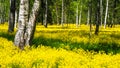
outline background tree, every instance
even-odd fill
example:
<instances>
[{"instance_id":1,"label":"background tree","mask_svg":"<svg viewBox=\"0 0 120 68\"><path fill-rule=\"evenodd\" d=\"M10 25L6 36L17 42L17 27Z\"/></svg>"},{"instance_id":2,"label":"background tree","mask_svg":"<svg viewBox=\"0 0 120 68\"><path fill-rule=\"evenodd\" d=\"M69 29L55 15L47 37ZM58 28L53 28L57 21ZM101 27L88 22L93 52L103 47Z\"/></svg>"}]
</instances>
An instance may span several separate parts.
<instances>
[{"instance_id":1,"label":"background tree","mask_svg":"<svg viewBox=\"0 0 120 68\"><path fill-rule=\"evenodd\" d=\"M61 24L63 27L64 17L64 0L62 0L62 7L61 18Z\"/></svg>"},{"instance_id":2,"label":"background tree","mask_svg":"<svg viewBox=\"0 0 120 68\"><path fill-rule=\"evenodd\" d=\"M96 16L97 20L96 21L96 25L95 34L98 35L100 22L100 17L101 19L100 14L100 0L97 0L96 12Z\"/></svg>"},{"instance_id":3,"label":"background tree","mask_svg":"<svg viewBox=\"0 0 120 68\"><path fill-rule=\"evenodd\" d=\"M108 14L108 10L109 0L105 0L107 1L106 4L106 9L104 22L104 28L106 28L106 23Z\"/></svg>"},{"instance_id":4,"label":"background tree","mask_svg":"<svg viewBox=\"0 0 120 68\"><path fill-rule=\"evenodd\" d=\"M15 19L15 15L16 7L15 8L16 4L15 6L16 0L10 0L10 10L9 21L9 25L8 30L9 32L13 32L14 30Z\"/></svg>"},{"instance_id":5,"label":"background tree","mask_svg":"<svg viewBox=\"0 0 120 68\"><path fill-rule=\"evenodd\" d=\"M47 29L47 21L48 9L48 4L47 0L45 0L45 16L44 25Z\"/></svg>"}]
</instances>

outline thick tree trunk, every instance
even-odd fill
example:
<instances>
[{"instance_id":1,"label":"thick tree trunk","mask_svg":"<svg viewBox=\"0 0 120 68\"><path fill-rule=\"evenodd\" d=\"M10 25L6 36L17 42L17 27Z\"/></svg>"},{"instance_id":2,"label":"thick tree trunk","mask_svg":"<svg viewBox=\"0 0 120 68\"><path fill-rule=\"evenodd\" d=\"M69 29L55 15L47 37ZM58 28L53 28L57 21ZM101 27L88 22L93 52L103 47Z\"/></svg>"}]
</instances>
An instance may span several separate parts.
<instances>
[{"instance_id":1,"label":"thick tree trunk","mask_svg":"<svg viewBox=\"0 0 120 68\"><path fill-rule=\"evenodd\" d=\"M10 12L9 19L9 23L8 32L13 32L14 30L15 18L15 9L16 7L15 6L16 0L10 0Z\"/></svg>"},{"instance_id":2,"label":"thick tree trunk","mask_svg":"<svg viewBox=\"0 0 120 68\"><path fill-rule=\"evenodd\" d=\"M104 23L104 28L106 28L106 24L108 13L108 6L109 0L107 0L106 6L106 10Z\"/></svg>"},{"instance_id":3,"label":"thick tree trunk","mask_svg":"<svg viewBox=\"0 0 120 68\"><path fill-rule=\"evenodd\" d=\"M18 24L18 29L16 35L15 34L14 44L20 48L21 49L23 49L25 44L25 35L26 25L28 22L28 0L21 0L20 3L19 17Z\"/></svg>"}]
</instances>

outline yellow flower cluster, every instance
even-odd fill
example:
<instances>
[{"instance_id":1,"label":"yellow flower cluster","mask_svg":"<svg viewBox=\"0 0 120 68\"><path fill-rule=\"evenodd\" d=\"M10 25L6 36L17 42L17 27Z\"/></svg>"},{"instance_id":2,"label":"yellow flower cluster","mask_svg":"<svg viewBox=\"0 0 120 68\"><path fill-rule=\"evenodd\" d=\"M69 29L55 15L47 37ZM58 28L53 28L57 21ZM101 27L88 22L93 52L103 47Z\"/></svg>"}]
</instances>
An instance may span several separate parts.
<instances>
[{"instance_id":1,"label":"yellow flower cluster","mask_svg":"<svg viewBox=\"0 0 120 68\"><path fill-rule=\"evenodd\" d=\"M119 48L120 42L120 37L119 33L120 27L113 28L108 28L104 30L103 28L100 28L100 32L98 36L95 36L92 31L92 35L90 39L89 36L89 27L85 25L81 25L80 27L76 28L72 28L72 24L71 24L67 27L63 27L52 25L54 26L48 26L48 28L44 28L43 26L37 26L35 34L35 37L33 41L34 44L33 47L26 47L25 50L22 51L13 45L13 40L8 37L2 34L10 35L11 36L15 34L16 33L11 34L7 34L7 27L6 23L5 25L0 25L0 68L120 68L120 55L118 51L116 54L112 54L112 52L108 53L107 54L104 50L104 47L103 49L99 51L95 51L94 49L89 50L90 47L96 48L103 47L102 43L104 46L111 45L109 46L117 45ZM100 43L99 47L96 46ZM109 50L112 47L108 47ZM36 45L39 47L34 47ZM88 48L88 50L83 48ZM74 47L73 48L73 49L70 48ZM80 48L78 47L81 46ZM54 47L51 47L52 46Z\"/></svg>"}]
</instances>

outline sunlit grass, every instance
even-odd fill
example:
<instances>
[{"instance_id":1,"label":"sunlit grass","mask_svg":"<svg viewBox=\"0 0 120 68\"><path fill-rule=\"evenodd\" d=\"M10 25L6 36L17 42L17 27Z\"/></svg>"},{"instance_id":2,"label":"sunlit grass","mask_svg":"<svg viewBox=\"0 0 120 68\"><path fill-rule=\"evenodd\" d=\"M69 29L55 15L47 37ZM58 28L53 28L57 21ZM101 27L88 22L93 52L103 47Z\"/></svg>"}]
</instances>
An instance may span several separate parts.
<instances>
[{"instance_id":1,"label":"sunlit grass","mask_svg":"<svg viewBox=\"0 0 120 68\"><path fill-rule=\"evenodd\" d=\"M94 27L93 25L91 39L89 36L89 26L85 25L81 25L80 27L76 28L76 26L72 24L66 25L64 27L53 25L49 25L48 28L43 28L45 27L41 25L37 25L34 39L33 40L33 45L30 47L26 47L24 51L19 50L17 47L15 47L13 43L15 32L13 33L8 33L7 30L7 24L1 25L0 23L0 67L3 68L105 68L119 68L120 66L120 26L118 25L113 28L108 28L108 26L105 30L103 27L100 27L100 31L98 36L94 35L95 25Z\"/></svg>"}]
</instances>

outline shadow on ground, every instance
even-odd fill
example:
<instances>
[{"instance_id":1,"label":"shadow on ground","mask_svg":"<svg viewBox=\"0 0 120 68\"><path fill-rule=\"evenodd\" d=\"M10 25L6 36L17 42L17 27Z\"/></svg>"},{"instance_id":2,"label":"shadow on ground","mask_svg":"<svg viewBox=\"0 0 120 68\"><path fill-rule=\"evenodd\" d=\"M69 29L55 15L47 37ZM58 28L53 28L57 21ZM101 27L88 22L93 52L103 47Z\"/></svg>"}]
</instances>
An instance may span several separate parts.
<instances>
[{"instance_id":1,"label":"shadow on ground","mask_svg":"<svg viewBox=\"0 0 120 68\"><path fill-rule=\"evenodd\" d=\"M104 51L106 53L111 53L112 51L113 54L120 53L120 45L119 44L115 42L109 43L104 42L100 42L92 44L88 42L88 43L81 42L77 43L79 42L64 41L59 39L47 38L40 36L33 39L33 47L37 47L41 45L53 47L51 48L63 48L68 50L72 50L78 48L76 49L82 48L82 49L91 51L92 50L97 52L102 51ZM9 41L13 41L14 39L14 33L12 34L5 32L0 32L0 37L2 37L8 39ZM120 38L120 35L110 35L113 37L118 39L119 36Z\"/></svg>"},{"instance_id":2,"label":"shadow on ground","mask_svg":"<svg viewBox=\"0 0 120 68\"><path fill-rule=\"evenodd\" d=\"M40 45L49 46L53 48L63 48L69 50L77 49L82 48L82 49L91 51L92 50L96 52L103 51L106 53L114 53L112 54L120 53L120 45L115 42L110 43L102 42L92 44L88 42L88 43L81 42L77 43L79 42L64 41L63 41L59 39L55 39L45 38L41 36L40 37L34 38L33 43L34 46L37 47Z\"/></svg>"},{"instance_id":3,"label":"shadow on ground","mask_svg":"<svg viewBox=\"0 0 120 68\"><path fill-rule=\"evenodd\" d=\"M6 39L10 41L14 41L14 38L15 34L13 33L4 32L0 32L0 37L6 38Z\"/></svg>"}]
</instances>

